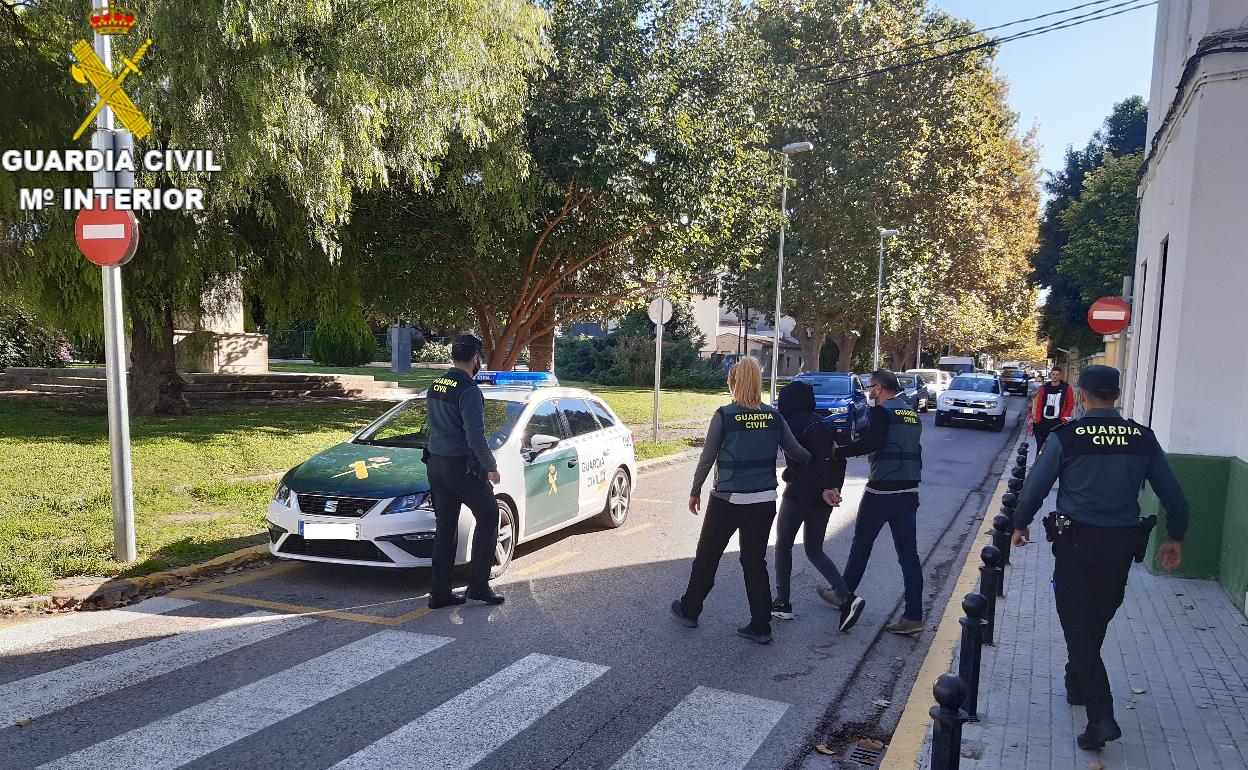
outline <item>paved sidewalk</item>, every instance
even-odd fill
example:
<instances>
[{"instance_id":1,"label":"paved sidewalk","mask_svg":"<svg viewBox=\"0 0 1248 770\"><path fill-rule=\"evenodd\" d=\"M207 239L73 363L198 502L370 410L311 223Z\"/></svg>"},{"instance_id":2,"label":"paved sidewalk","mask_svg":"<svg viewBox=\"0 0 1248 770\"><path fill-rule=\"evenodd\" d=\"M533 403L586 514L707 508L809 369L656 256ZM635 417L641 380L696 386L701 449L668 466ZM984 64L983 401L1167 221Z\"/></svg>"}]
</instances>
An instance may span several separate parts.
<instances>
[{"instance_id":1,"label":"paved sidewalk","mask_svg":"<svg viewBox=\"0 0 1248 770\"><path fill-rule=\"evenodd\" d=\"M981 722L966 724L963 735L962 770L1122 768L1157 770L1164 768L1248 768L1248 622L1216 582L1153 576L1141 565L1133 565L1125 601L1110 627L1103 653L1115 699L1116 715L1125 735L1098 753L1079 750L1074 737L1086 727L1084 709L1066 704L1063 679L1066 652L1051 590L1052 553L1038 524L1032 530L1041 534L1041 541L1013 551L1004 600L998 599L996 646L983 648L979 709ZM927 740L919 753L917 767L930 767L930 727ZM929 680L916 683L931 705ZM1052 495L1041 511L1053 508ZM985 538L976 538L975 555ZM960 603L962 594L956 591L952 601ZM956 671L956 654L950 669Z\"/></svg>"}]
</instances>

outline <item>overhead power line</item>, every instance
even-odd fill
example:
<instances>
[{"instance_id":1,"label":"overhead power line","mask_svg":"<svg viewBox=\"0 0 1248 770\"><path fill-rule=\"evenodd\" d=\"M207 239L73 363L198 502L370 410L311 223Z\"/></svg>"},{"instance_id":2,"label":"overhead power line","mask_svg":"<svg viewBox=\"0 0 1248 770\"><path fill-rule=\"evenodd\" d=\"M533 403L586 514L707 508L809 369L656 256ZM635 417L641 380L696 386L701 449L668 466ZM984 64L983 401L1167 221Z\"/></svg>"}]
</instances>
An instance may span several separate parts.
<instances>
[{"instance_id":1,"label":"overhead power line","mask_svg":"<svg viewBox=\"0 0 1248 770\"><path fill-rule=\"evenodd\" d=\"M993 39L982 43L888 66L824 80L828 84L838 84L886 74L918 65L998 46L1005 43L1049 33L1120 15L1132 11L1157 5L1157 0L1152 1L1108 13L1109 8L1102 8L1097 14L1074 17L1007 36ZM1138 2L1140 0L1129 0L1121 5Z\"/></svg>"},{"instance_id":2,"label":"overhead power line","mask_svg":"<svg viewBox=\"0 0 1248 770\"><path fill-rule=\"evenodd\" d=\"M1072 12L1093 6L1104 5L1115 0L1095 0L1090 2L1068 8L992 26L980 28L971 31L931 40L922 41L889 50L802 68L802 71L831 67L875 59L899 53L931 46L1017 25ZM1129 0L1118 5L1125 5L1139 0ZM1095 12L1107 10L1109 8L1102 8ZM1120 6L1109 6L1112 8Z\"/></svg>"}]
</instances>

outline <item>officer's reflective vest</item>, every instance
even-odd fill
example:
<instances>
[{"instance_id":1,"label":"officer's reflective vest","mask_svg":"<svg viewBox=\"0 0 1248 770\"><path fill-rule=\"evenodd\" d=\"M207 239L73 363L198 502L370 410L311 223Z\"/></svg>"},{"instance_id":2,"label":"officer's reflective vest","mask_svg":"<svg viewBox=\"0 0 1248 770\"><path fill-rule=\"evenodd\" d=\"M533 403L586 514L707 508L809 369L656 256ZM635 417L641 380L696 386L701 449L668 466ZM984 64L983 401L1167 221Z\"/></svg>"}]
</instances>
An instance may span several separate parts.
<instances>
[{"instance_id":1,"label":"officer's reflective vest","mask_svg":"<svg viewBox=\"0 0 1248 770\"><path fill-rule=\"evenodd\" d=\"M777 488L776 459L782 433L782 415L766 405L750 410L731 404L718 409L724 433L717 457L715 490L719 492L758 492Z\"/></svg>"},{"instance_id":2,"label":"officer's reflective vest","mask_svg":"<svg viewBox=\"0 0 1248 770\"><path fill-rule=\"evenodd\" d=\"M888 429L885 444L869 456L870 481L902 481L919 482L921 478L922 461L921 450L921 426L917 413L904 402L895 398L879 404L888 415Z\"/></svg>"}]
</instances>

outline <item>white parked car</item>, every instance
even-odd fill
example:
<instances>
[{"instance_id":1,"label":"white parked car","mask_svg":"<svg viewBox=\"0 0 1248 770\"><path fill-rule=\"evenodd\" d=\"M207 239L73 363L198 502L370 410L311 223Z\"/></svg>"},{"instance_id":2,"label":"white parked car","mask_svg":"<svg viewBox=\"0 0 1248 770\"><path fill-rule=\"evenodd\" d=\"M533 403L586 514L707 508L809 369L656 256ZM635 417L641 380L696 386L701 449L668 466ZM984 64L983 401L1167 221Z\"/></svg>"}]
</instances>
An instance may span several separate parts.
<instances>
[{"instance_id":1,"label":"white parked car","mask_svg":"<svg viewBox=\"0 0 1248 770\"><path fill-rule=\"evenodd\" d=\"M999 377L995 374L963 373L953 378L948 388L937 398L936 426L950 425L955 421L974 421L986 424L998 432L1005 426L1005 401Z\"/></svg>"},{"instance_id":2,"label":"white parked car","mask_svg":"<svg viewBox=\"0 0 1248 770\"><path fill-rule=\"evenodd\" d=\"M909 369L904 374L920 375L934 398L937 397L946 390L954 375L949 372L937 369Z\"/></svg>"},{"instance_id":3,"label":"white parked car","mask_svg":"<svg viewBox=\"0 0 1248 770\"><path fill-rule=\"evenodd\" d=\"M605 527L620 527L627 519L637 468L631 432L605 402L586 390L559 387L553 375L538 372L479 373L484 398L486 435L497 460L501 483L494 488L500 522L493 575L498 576L508 567L517 544L593 517ZM318 453L285 474L267 511L271 553L280 558L389 567L425 567L431 564L435 522L423 454L427 441L427 412L424 394L399 404L345 442ZM475 520L466 507L460 514L456 564L467 563Z\"/></svg>"}]
</instances>

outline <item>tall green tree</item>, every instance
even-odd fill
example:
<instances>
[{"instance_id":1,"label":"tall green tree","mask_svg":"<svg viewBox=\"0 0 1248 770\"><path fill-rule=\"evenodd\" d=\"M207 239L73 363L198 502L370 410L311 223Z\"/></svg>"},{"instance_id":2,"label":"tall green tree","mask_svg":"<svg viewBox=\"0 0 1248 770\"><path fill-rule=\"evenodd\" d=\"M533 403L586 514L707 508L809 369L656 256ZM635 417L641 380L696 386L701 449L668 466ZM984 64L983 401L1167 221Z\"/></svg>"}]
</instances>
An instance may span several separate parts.
<instances>
[{"instance_id":1,"label":"tall green tree","mask_svg":"<svg viewBox=\"0 0 1248 770\"><path fill-rule=\"evenodd\" d=\"M137 33L155 40L143 61L144 75L127 79L126 90L154 126L138 149L213 149L226 168L219 173L143 173L137 184L151 187L202 186L207 210L199 213L161 211L141 215L141 246L124 279L132 336L132 390L136 411L178 411L183 405L173 354L173 321L184 312L197 313L213 288L240 275L249 291L263 296L271 316L289 317L322 307L337 312L361 312L365 292L356 272L337 269L347 256L342 244L359 194L397 184L426 188L441 172L441 164L451 145L476 149L515 125L524 109L530 75L542 63L544 12L520 0L335 0L319 3L279 0L253 4L203 0L137 0ZM0 127L5 147L65 146L78 117L87 112L91 94L68 79L68 51L75 40L86 35L89 4L83 0L0 0L0 61L13 66L0 88L6 108ZM6 238L0 245L4 275L70 328L99 326L99 274L73 250L65 212L17 212L12 187L0 187ZM63 178L19 181L54 186L90 183Z\"/></svg>"}]
</instances>

